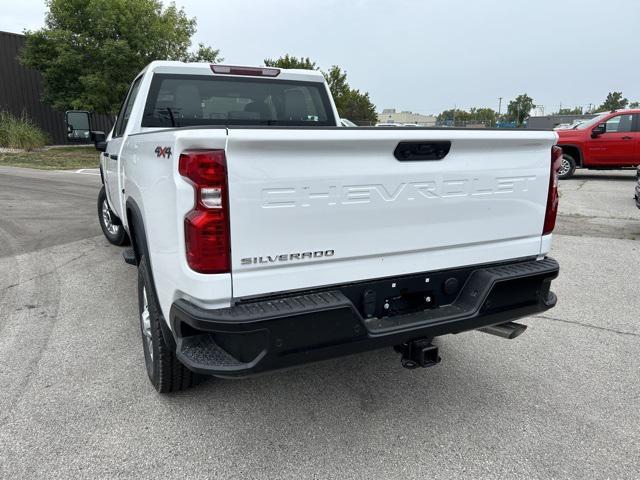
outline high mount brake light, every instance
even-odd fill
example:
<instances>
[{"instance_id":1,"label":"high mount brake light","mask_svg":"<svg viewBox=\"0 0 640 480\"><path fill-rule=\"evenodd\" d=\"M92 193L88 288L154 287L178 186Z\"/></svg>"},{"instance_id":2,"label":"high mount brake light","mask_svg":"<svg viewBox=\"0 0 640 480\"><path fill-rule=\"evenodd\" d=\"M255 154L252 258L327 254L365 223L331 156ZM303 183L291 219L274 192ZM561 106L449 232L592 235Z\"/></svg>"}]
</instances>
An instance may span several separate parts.
<instances>
[{"instance_id":1,"label":"high mount brake light","mask_svg":"<svg viewBox=\"0 0 640 480\"><path fill-rule=\"evenodd\" d=\"M545 216L544 225L542 234L545 235L552 233L554 229L558 211L559 200L558 187L558 172L560 168L563 155L562 147L553 146L551 152L551 157L550 176L548 194Z\"/></svg>"},{"instance_id":2,"label":"high mount brake light","mask_svg":"<svg viewBox=\"0 0 640 480\"><path fill-rule=\"evenodd\" d=\"M228 65L210 65L212 71L216 74L238 75L245 76L277 77L280 73L280 69L276 68L262 67L226 66Z\"/></svg>"},{"instance_id":3,"label":"high mount brake light","mask_svg":"<svg viewBox=\"0 0 640 480\"><path fill-rule=\"evenodd\" d=\"M179 160L179 173L193 184L195 192L195 206L185 217L185 244L187 261L191 269L200 273L210 274L230 272L230 243L226 159L224 150L188 150L181 154Z\"/></svg>"}]
</instances>

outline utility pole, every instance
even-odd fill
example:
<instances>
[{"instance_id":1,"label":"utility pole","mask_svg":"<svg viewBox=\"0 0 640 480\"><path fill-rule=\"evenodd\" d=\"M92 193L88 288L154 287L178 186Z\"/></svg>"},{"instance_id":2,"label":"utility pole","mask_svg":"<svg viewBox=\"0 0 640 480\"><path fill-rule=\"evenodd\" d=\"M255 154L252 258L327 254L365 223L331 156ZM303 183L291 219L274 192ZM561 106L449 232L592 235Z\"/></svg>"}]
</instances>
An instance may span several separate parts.
<instances>
[{"instance_id":1,"label":"utility pole","mask_svg":"<svg viewBox=\"0 0 640 480\"><path fill-rule=\"evenodd\" d=\"M503 97L499 97L499 103L498 116L500 116L501 112L501 105Z\"/></svg>"}]
</instances>

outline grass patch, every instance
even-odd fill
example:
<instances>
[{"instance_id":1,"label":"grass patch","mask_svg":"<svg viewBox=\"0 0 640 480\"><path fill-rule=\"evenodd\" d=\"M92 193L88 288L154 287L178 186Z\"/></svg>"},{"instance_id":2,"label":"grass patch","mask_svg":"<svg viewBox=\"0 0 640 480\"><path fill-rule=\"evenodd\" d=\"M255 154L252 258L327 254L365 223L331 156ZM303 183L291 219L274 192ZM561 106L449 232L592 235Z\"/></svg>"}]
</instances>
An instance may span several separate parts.
<instances>
[{"instance_id":1,"label":"grass patch","mask_svg":"<svg viewBox=\"0 0 640 480\"><path fill-rule=\"evenodd\" d=\"M99 168L99 152L92 146L89 147L68 147L52 148L44 150L14 153L0 153L0 165L52 170L68 169Z\"/></svg>"},{"instance_id":2,"label":"grass patch","mask_svg":"<svg viewBox=\"0 0 640 480\"><path fill-rule=\"evenodd\" d=\"M25 149L30 150L44 147L47 142L47 135L24 114L18 118L7 112L2 111L0 114L0 147Z\"/></svg>"}]
</instances>

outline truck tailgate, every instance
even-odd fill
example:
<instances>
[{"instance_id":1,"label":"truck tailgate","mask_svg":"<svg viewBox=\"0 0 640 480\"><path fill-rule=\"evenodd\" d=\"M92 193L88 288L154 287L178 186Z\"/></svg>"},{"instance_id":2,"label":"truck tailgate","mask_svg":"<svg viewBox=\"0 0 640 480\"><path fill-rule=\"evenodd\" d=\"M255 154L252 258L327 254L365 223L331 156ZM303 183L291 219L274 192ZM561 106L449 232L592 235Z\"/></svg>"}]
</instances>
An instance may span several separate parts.
<instances>
[{"instance_id":1,"label":"truck tailgate","mask_svg":"<svg viewBox=\"0 0 640 480\"><path fill-rule=\"evenodd\" d=\"M430 271L539 255L550 173L551 146L556 142L556 133L533 131L315 128L311 129L257 129L229 128L226 148L229 185L233 296L237 298L282 291L297 290L425 271ZM450 150L443 159L402 161L393 154L400 141L429 145L433 142L450 142Z\"/></svg>"}]
</instances>

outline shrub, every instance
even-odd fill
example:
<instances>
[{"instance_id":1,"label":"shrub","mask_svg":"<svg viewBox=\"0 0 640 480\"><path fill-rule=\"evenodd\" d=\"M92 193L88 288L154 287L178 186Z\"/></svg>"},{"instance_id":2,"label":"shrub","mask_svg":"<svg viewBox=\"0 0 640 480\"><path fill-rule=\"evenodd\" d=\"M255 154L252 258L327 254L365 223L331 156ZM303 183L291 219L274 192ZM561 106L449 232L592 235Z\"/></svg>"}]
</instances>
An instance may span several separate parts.
<instances>
[{"instance_id":1,"label":"shrub","mask_svg":"<svg viewBox=\"0 0 640 480\"><path fill-rule=\"evenodd\" d=\"M48 139L46 134L23 113L19 119L8 112L0 112L0 147L11 148L18 148L28 150L44 147Z\"/></svg>"}]
</instances>

